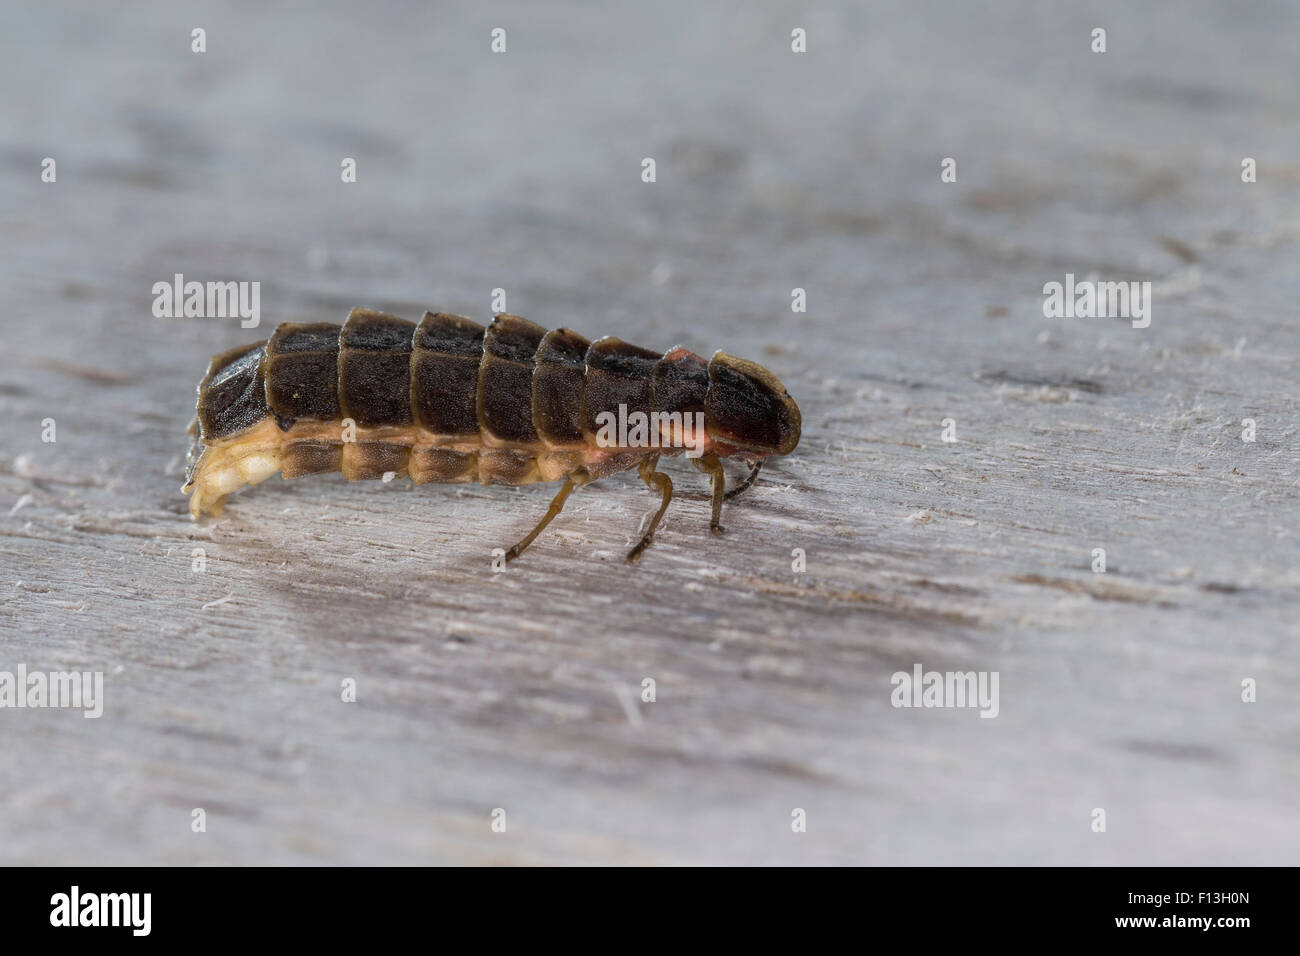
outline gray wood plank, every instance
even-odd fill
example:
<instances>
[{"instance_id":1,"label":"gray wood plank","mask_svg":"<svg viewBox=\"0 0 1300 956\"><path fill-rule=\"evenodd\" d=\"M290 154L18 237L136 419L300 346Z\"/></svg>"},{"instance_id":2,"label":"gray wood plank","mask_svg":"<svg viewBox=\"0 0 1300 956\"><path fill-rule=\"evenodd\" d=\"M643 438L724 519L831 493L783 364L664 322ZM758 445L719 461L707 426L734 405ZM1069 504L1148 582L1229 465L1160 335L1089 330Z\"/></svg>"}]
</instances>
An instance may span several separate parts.
<instances>
[{"instance_id":1,"label":"gray wood plank","mask_svg":"<svg viewBox=\"0 0 1300 956\"><path fill-rule=\"evenodd\" d=\"M0 709L0 861L8 863L1297 863L1297 647L1297 196L1295 8L1109 4L1073 12L1010 2L780 8L496 5L473 12L329 4L328 15L248 7L23 8L0 36L6 107L0 114L0 325L0 669L104 671L105 715L96 721L59 709ZM486 319L497 286L513 311L546 325L755 358L779 374L804 408L804 442L724 515L727 535L710 537L703 476L672 465L680 496L639 568L621 562L654 502L632 475L585 488L521 562L494 575L490 555L531 528L553 491L274 479L232 500L222 519L192 525L178 489L195 386L209 356L291 321L339 321L357 304L417 318L428 306ZM1154 282L1153 322L1044 318L1042 286L1066 275ZM261 281L263 322L153 318L151 286L172 277ZM892 673L925 669L999 672L1000 713L891 707ZM1092 27L1108 28L1109 53L1088 52ZM792 27L809 30L809 53L790 53ZM507 28L507 53L489 52L491 27ZM189 52L193 26L207 29L208 53ZM807 289L808 313L791 313L791 288ZM340 182L342 158L358 160L358 183ZM57 159L57 183L39 181L43 157ZM1240 181L1245 156L1258 160L1258 183ZM958 160L957 183L939 182L946 156ZM807 810L807 833L791 833L791 809ZM1258 681L1258 703L1240 701L1244 678ZM207 833L190 832L194 807L207 810ZM357 703L340 701L343 679L358 681ZM639 178L645 156L657 159L657 182ZM493 808L506 809L507 832L490 831Z\"/></svg>"}]
</instances>

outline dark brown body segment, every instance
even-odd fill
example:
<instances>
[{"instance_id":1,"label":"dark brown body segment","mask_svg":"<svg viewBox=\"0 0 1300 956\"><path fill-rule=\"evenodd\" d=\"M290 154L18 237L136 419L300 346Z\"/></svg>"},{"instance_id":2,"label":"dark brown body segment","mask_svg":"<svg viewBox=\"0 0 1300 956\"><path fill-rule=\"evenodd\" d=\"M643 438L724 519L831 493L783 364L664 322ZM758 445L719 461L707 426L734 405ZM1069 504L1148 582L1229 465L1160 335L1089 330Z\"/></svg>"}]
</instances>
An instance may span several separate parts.
<instances>
[{"instance_id":1,"label":"dark brown body segment","mask_svg":"<svg viewBox=\"0 0 1300 956\"><path fill-rule=\"evenodd\" d=\"M288 430L297 420L336 421L342 417L338 398L339 344L339 325L326 323L310 324L283 323L277 328L265 346L264 370L268 403L282 430Z\"/></svg>"},{"instance_id":2,"label":"dark brown body segment","mask_svg":"<svg viewBox=\"0 0 1300 956\"><path fill-rule=\"evenodd\" d=\"M794 448L790 435L797 441L801 426L799 413L784 388L767 370L755 363L718 352L709 363L710 384L706 404L706 419L709 436L736 448L787 454Z\"/></svg>"},{"instance_id":3,"label":"dark brown body segment","mask_svg":"<svg viewBox=\"0 0 1300 956\"><path fill-rule=\"evenodd\" d=\"M653 410L652 377L655 367L661 360L660 354L612 337L605 337L593 343L586 354L587 370L582 399L581 427L590 440L600 428L595 418L603 412L618 414L620 405L624 405L629 414L639 411L647 414Z\"/></svg>"},{"instance_id":4,"label":"dark brown body segment","mask_svg":"<svg viewBox=\"0 0 1300 956\"><path fill-rule=\"evenodd\" d=\"M483 354L484 326L462 316L426 312L415 334L411 370L411 403L417 422L429 432L453 440L479 440L478 383ZM407 471L414 483L471 481L478 479L478 453L472 451L428 446L411 449Z\"/></svg>"},{"instance_id":5,"label":"dark brown body segment","mask_svg":"<svg viewBox=\"0 0 1300 956\"><path fill-rule=\"evenodd\" d=\"M285 323L278 327L265 345L264 370L269 407L282 431L286 431L299 421L334 422L341 418L338 383L340 326L330 323L303 324ZM286 445L282 453L282 473L287 478L338 471L342 468L342 449L338 443L323 441L295 441Z\"/></svg>"},{"instance_id":6,"label":"dark brown body segment","mask_svg":"<svg viewBox=\"0 0 1300 956\"><path fill-rule=\"evenodd\" d=\"M200 400L196 411L202 438L218 439L236 434L260 422L268 413L265 385L262 371L263 343L259 342L220 353L211 360L207 374L199 385Z\"/></svg>"},{"instance_id":7,"label":"dark brown body segment","mask_svg":"<svg viewBox=\"0 0 1300 956\"><path fill-rule=\"evenodd\" d=\"M412 424L410 393L410 372L412 341L416 326L407 320L371 310L355 309L342 329L339 338L339 402L342 414L364 427L389 426L401 427Z\"/></svg>"},{"instance_id":8,"label":"dark brown body segment","mask_svg":"<svg viewBox=\"0 0 1300 956\"><path fill-rule=\"evenodd\" d=\"M547 330L521 317L503 314L497 316L488 328L484 340L484 351L478 382L478 418L483 434L504 443L532 444L538 440L532 413L532 381L535 356Z\"/></svg>"},{"instance_id":9,"label":"dark brown body segment","mask_svg":"<svg viewBox=\"0 0 1300 956\"><path fill-rule=\"evenodd\" d=\"M679 411L686 415L705 411L709 387L709 377L708 364L702 357L683 348L670 349L656 366L652 375L653 400L657 411Z\"/></svg>"},{"instance_id":10,"label":"dark brown body segment","mask_svg":"<svg viewBox=\"0 0 1300 956\"><path fill-rule=\"evenodd\" d=\"M464 317L440 313L426 313L415 335L411 372L411 404L421 425L433 434L477 436L479 428L477 406L479 372L483 354L484 327Z\"/></svg>"},{"instance_id":11,"label":"dark brown body segment","mask_svg":"<svg viewBox=\"0 0 1300 956\"><path fill-rule=\"evenodd\" d=\"M579 399L583 392L586 369L586 357L590 344L587 339L568 329L560 328L547 333L537 350L536 365L532 379L532 411L534 427L540 438L553 446L575 447L584 445L581 423L581 403Z\"/></svg>"}]
</instances>

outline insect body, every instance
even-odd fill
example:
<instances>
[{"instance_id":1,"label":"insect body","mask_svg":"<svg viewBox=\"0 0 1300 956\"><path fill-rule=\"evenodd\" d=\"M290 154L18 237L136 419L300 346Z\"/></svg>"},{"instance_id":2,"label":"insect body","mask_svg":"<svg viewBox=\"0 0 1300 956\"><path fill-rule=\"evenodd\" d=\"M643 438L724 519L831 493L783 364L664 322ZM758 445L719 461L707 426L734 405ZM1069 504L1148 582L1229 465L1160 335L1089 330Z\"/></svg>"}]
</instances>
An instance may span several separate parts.
<instances>
[{"instance_id":1,"label":"insect body","mask_svg":"<svg viewBox=\"0 0 1300 956\"><path fill-rule=\"evenodd\" d=\"M712 478L712 530L720 532L721 502L749 488L766 456L787 454L797 446L802 421L798 407L775 376L757 364L718 352L708 361L681 347L660 355L612 337L592 342L565 328L548 331L521 317L501 314L486 328L461 316L427 313L419 324L372 310L354 309L344 325L282 323L268 340L216 355L200 384L185 486L192 517L220 513L227 494L282 471L285 478L339 470L350 480L408 476L415 482L475 482L513 485L564 480L543 520L505 555L516 558L559 512L573 490L593 480L632 468L662 497L660 507L628 559L635 560L649 544L672 496L672 480L657 469L659 456L686 453L694 465ZM751 466L748 478L725 495L722 458L738 458Z\"/></svg>"}]
</instances>

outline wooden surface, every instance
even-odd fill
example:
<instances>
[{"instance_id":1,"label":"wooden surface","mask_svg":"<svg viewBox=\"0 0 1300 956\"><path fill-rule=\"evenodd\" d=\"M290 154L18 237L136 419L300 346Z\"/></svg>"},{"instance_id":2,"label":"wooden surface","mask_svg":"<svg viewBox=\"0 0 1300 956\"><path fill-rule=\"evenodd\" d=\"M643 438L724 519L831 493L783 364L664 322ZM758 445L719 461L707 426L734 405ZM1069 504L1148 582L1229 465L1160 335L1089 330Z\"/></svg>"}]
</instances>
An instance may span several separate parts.
<instances>
[{"instance_id":1,"label":"wooden surface","mask_svg":"<svg viewBox=\"0 0 1300 956\"><path fill-rule=\"evenodd\" d=\"M91 721L69 710L0 710L0 863L1298 863L1298 418L1300 181L1294 5L933 4L831 6L557 5L336 5L327 13L252 4L14 10L0 38L0 274L5 294L0 355L0 669L104 671L105 716ZM520 563L494 575L489 551L516 541L544 510L552 490L272 480L232 500L223 519L192 525L178 490L195 385L209 356L292 320L340 322L355 304L417 317L427 306L487 319L497 286L513 313L657 347L723 348L771 366L803 406L804 442L724 515L725 538L709 536L703 476L671 465L680 496L641 567L620 560L654 503L633 475L585 488ZM1153 322L1044 318L1042 286L1067 274L1154 282ZM890 674L915 666L1000 673L1000 714L892 708ZM180 272L191 279L262 282L262 328L221 319L154 319L151 286ZM1108 29L1108 53L1088 52L1092 27ZM808 29L808 54L789 52L793 27ZM206 28L208 53L190 53L192 27ZM942 158L958 160L958 182L939 182ZM791 313L791 288L807 289L808 313ZM358 183L340 182L342 158L358 160ZM488 52L495 26L507 29L507 53ZM57 159L57 183L39 181L43 157ZM657 159L657 183L640 181L642 158ZM807 810L807 833L791 833L791 809ZM1258 161L1258 183L1240 181L1245 156ZM1240 701L1244 678L1258 681L1258 703ZM207 810L207 833L190 832L194 807ZM507 833L490 832L493 808L506 809ZM340 702L343 679L357 680L358 702ZM1257 442L1240 441L1242 418L1257 421ZM41 442L42 419L57 420L57 442ZM1107 550L1107 573L1092 573L1093 548Z\"/></svg>"}]
</instances>

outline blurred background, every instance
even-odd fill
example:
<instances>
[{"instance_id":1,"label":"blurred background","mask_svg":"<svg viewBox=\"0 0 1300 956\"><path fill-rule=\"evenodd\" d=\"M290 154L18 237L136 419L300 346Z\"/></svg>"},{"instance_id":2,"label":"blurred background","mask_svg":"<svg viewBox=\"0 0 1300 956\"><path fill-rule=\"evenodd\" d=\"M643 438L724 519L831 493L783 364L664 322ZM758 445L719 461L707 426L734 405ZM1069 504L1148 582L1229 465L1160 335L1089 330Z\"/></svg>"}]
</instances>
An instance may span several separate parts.
<instances>
[{"instance_id":1,"label":"blurred background","mask_svg":"<svg viewBox=\"0 0 1300 956\"><path fill-rule=\"evenodd\" d=\"M0 861L8 863L1295 863L1297 859L1297 354L1299 11L1293 3L377 3L9 4L0 36L0 411L0 669L104 671L105 717L50 710L0 711ZM272 481L233 501L221 521L191 526L178 490L195 387L210 356L291 321L341 321L357 305L418 319L425 307L488 319L499 287L510 310L549 327L748 356L772 368L804 408L804 444L724 516L726 540L709 538L704 488L687 468L659 541L635 571L619 560L650 504L635 478L584 491L509 575L488 572L488 549L514 542L542 513L552 491ZM1001 673L1001 715L892 709L889 677L914 665ZM1044 318L1042 286L1067 274L1154 283L1153 322ZM152 285L178 273L197 281L260 281L262 324L154 317ZM509 832L490 832L494 808L507 809ZM357 704L339 702L346 678L358 680ZM208 832L191 832L192 809L207 809ZM1240 701L1245 678L1259 682L1258 703ZM793 809L807 810L807 833L790 832ZM1256 443L1239 440L1244 418L1259 423Z\"/></svg>"}]
</instances>

